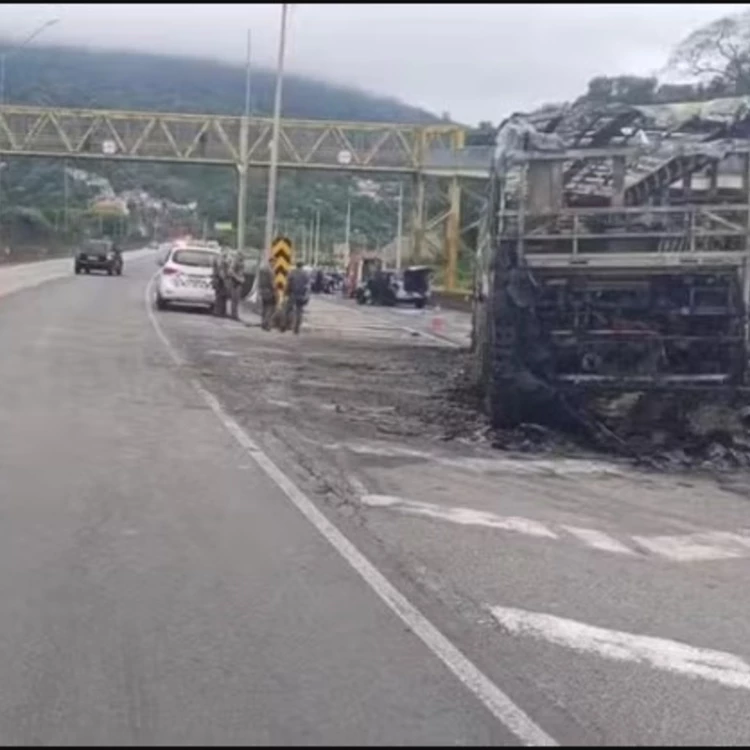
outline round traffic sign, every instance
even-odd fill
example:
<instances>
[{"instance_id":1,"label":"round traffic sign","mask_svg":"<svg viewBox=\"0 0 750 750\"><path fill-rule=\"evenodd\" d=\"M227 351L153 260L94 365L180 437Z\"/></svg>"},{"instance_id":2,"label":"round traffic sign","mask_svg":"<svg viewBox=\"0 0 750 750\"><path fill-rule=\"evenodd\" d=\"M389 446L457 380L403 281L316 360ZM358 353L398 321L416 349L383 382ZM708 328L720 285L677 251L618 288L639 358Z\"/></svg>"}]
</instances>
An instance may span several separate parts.
<instances>
[{"instance_id":1,"label":"round traffic sign","mask_svg":"<svg viewBox=\"0 0 750 750\"><path fill-rule=\"evenodd\" d=\"M340 165L347 165L351 163L352 159L352 155L350 151L347 150L343 150L338 153L337 159Z\"/></svg>"}]
</instances>

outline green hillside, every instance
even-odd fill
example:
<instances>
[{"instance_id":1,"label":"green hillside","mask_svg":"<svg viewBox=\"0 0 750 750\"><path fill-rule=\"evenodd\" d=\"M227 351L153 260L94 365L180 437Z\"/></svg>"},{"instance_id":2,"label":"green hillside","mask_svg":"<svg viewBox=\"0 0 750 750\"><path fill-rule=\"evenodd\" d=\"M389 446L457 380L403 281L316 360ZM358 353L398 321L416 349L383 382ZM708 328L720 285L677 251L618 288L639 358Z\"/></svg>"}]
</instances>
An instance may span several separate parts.
<instances>
[{"instance_id":1,"label":"green hillside","mask_svg":"<svg viewBox=\"0 0 750 750\"><path fill-rule=\"evenodd\" d=\"M244 69L212 61L125 52L108 52L60 47L31 47L8 61L6 83L6 102L16 104L230 114L240 114L244 105ZM156 197L182 203L197 201L201 215L210 221L233 220L236 212L236 179L232 171L222 168L86 162L71 164L107 177L116 191L141 187ZM439 121L435 115L399 101L291 74L285 77L283 116L298 118L427 123ZM342 241L350 177L287 172L280 178L278 212L287 232L309 223L314 199L321 199L321 242ZM65 199L62 161L36 161L11 158L2 174L2 212L7 216L22 207L41 209L53 225ZM395 211L392 205L357 196L352 203L352 232L376 244L391 238L395 231ZM266 174L252 174L249 195L249 242L257 245L262 241ZM273 71L255 69L252 78L252 113L270 115L276 81ZM86 192L70 187L67 201L70 208L85 206Z\"/></svg>"}]
</instances>

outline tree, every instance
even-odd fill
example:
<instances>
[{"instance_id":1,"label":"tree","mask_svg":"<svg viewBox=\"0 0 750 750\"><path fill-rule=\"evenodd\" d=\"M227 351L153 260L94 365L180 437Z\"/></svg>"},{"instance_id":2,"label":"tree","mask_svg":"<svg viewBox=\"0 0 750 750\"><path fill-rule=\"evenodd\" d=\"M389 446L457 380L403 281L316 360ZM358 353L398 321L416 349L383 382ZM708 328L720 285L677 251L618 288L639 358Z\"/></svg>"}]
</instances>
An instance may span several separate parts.
<instances>
[{"instance_id":1,"label":"tree","mask_svg":"<svg viewBox=\"0 0 750 750\"><path fill-rule=\"evenodd\" d=\"M587 93L583 96L582 100L598 104L619 103L638 105L648 104L654 101L657 84L657 78L626 75L612 77L604 76L597 76L589 81Z\"/></svg>"},{"instance_id":2,"label":"tree","mask_svg":"<svg viewBox=\"0 0 750 750\"><path fill-rule=\"evenodd\" d=\"M715 89L722 83L726 92L737 95L750 93L750 10L742 13L724 17L710 23L694 31L678 44L668 62L667 69L680 73L711 80Z\"/></svg>"}]
</instances>

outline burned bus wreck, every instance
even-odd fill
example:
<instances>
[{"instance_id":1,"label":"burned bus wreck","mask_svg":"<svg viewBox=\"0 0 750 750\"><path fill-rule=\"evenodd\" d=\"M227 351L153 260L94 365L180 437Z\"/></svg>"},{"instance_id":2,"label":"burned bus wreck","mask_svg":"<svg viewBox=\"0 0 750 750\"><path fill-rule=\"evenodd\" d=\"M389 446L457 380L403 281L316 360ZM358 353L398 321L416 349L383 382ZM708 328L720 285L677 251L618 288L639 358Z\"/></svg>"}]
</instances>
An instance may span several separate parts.
<instances>
[{"instance_id":1,"label":"burned bus wreck","mask_svg":"<svg viewBox=\"0 0 750 750\"><path fill-rule=\"evenodd\" d=\"M478 255L474 317L474 349L488 408L495 426L512 426L527 420L569 429L583 428L581 411L570 407L583 394L685 389L735 388L747 379L749 274L748 253L750 186L750 100L733 98L707 102L639 107L621 106L546 111L535 116L513 116L500 127L491 171L488 204Z\"/></svg>"}]
</instances>

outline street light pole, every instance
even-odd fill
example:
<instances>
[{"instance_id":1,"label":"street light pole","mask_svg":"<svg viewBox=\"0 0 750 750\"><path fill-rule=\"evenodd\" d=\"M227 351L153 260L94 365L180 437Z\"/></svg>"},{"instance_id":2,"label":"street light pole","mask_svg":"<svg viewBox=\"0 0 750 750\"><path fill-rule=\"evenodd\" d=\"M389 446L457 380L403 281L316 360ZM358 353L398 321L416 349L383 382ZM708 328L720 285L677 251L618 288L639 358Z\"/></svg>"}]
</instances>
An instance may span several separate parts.
<instances>
[{"instance_id":1,"label":"street light pole","mask_svg":"<svg viewBox=\"0 0 750 750\"><path fill-rule=\"evenodd\" d=\"M308 235L309 261L310 265L314 265L315 253L315 218L313 217L310 221L309 231Z\"/></svg>"},{"instance_id":2,"label":"street light pole","mask_svg":"<svg viewBox=\"0 0 750 750\"><path fill-rule=\"evenodd\" d=\"M245 99L243 115L240 130L240 163L237 167L238 171L237 235L237 249L241 254L245 245L247 197L249 125L251 85L251 30L247 29L246 65L245 90Z\"/></svg>"},{"instance_id":3,"label":"street light pole","mask_svg":"<svg viewBox=\"0 0 750 750\"><path fill-rule=\"evenodd\" d=\"M6 62L9 57L19 52L23 49L40 34L48 28L58 23L59 19L55 18L49 20L40 26L35 30L20 43L8 50L4 50L0 55L0 105L5 104L6 74Z\"/></svg>"},{"instance_id":4,"label":"street light pole","mask_svg":"<svg viewBox=\"0 0 750 750\"><path fill-rule=\"evenodd\" d=\"M402 245L403 223L403 182L399 182L398 212L396 247L396 269L400 271L402 262Z\"/></svg>"},{"instance_id":5,"label":"street light pole","mask_svg":"<svg viewBox=\"0 0 750 750\"><path fill-rule=\"evenodd\" d=\"M316 207L315 224L315 232L314 261L314 265L317 269L320 259L320 222L321 220L320 207Z\"/></svg>"},{"instance_id":6,"label":"street light pole","mask_svg":"<svg viewBox=\"0 0 750 750\"><path fill-rule=\"evenodd\" d=\"M268 254L273 240L273 231L275 219L278 160L282 95L284 60L286 41L286 28L288 4L283 2L282 7L281 23L278 56L276 86L274 103L270 169L269 170L264 253Z\"/></svg>"},{"instance_id":7,"label":"street light pole","mask_svg":"<svg viewBox=\"0 0 750 750\"><path fill-rule=\"evenodd\" d=\"M64 199L64 208L63 221L64 231L67 233L69 226L69 189L68 166L68 161L64 159L63 166L63 177Z\"/></svg>"},{"instance_id":8,"label":"street light pole","mask_svg":"<svg viewBox=\"0 0 750 750\"><path fill-rule=\"evenodd\" d=\"M1 235L2 225L2 208L3 210L2 201L2 196L0 193L0 233ZM0 176L2 172L2 171L7 168L8 164L5 162L0 162Z\"/></svg>"},{"instance_id":9,"label":"street light pole","mask_svg":"<svg viewBox=\"0 0 750 750\"><path fill-rule=\"evenodd\" d=\"M59 22L59 18L53 18L41 25L30 34L19 44L11 48L0 53L0 105L5 105L6 77L6 64L9 57L19 52L23 49L40 34L48 28ZM0 179L0 202L2 199L2 183Z\"/></svg>"},{"instance_id":10,"label":"street light pole","mask_svg":"<svg viewBox=\"0 0 750 750\"><path fill-rule=\"evenodd\" d=\"M250 28L247 31L246 58L246 69L245 92L245 98L244 115L249 118L251 114L251 41L252 37Z\"/></svg>"},{"instance_id":11,"label":"street light pole","mask_svg":"<svg viewBox=\"0 0 750 750\"><path fill-rule=\"evenodd\" d=\"M345 266L348 267L351 253L350 245L351 225L351 192L349 192L348 197L345 230Z\"/></svg>"}]
</instances>

